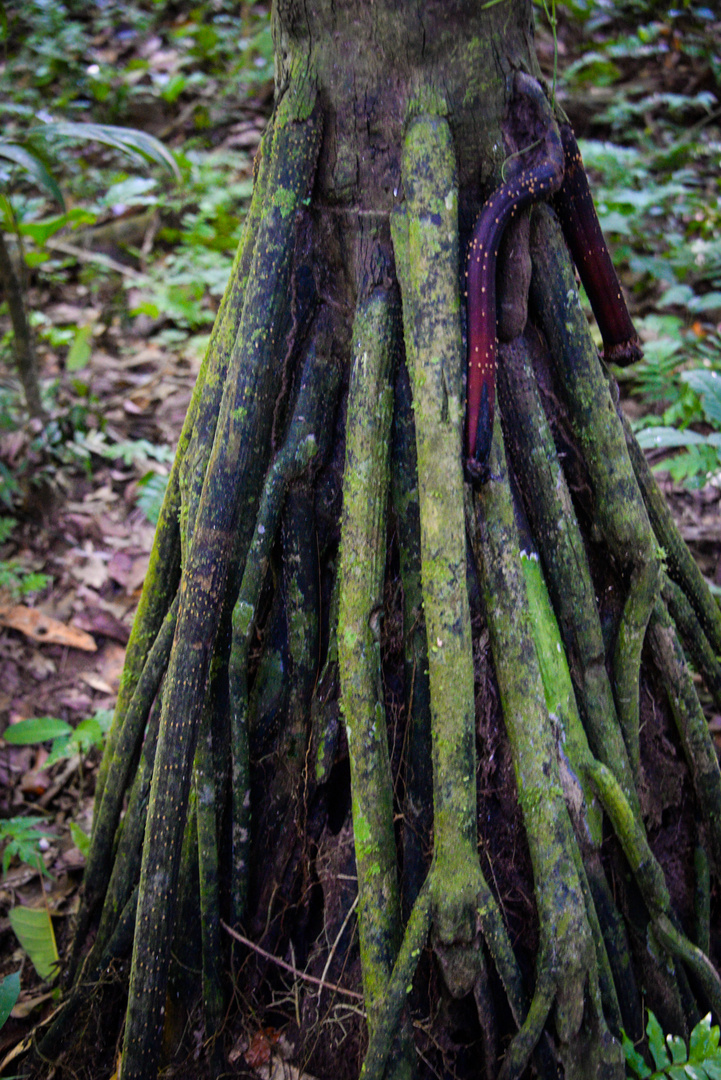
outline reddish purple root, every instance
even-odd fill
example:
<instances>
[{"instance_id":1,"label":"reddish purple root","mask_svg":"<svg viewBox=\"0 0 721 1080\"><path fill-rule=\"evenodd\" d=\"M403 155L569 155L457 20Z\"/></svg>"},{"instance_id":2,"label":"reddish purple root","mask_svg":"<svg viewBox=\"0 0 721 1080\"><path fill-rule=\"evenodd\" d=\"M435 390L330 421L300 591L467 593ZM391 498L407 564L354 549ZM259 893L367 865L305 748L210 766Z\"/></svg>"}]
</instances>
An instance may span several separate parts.
<instances>
[{"instance_id":1,"label":"reddish purple root","mask_svg":"<svg viewBox=\"0 0 721 1080\"><path fill-rule=\"evenodd\" d=\"M502 184L485 203L475 225L467 263L468 329L468 368L465 446L467 478L473 482L483 482L489 478L488 468L494 417L497 340L496 335L496 265L499 245L504 229L517 211L552 194L560 185L562 172L560 161L554 161L552 155L538 166L522 172L510 182Z\"/></svg>"},{"instance_id":2,"label":"reddish purple root","mask_svg":"<svg viewBox=\"0 0 721 1080\"><path fill-rule=\"evenodd\" d=\"M563 183L554 200L554 206L562 227L566 242L593 310L604 343L604 356L607 361L625 366L638 360L642 355L639 341L629 314L621 289L596 213L579 149L572 130L568 124L563 124L560 130L564 150L565 168Z\"/></svg>"}]
</instances>

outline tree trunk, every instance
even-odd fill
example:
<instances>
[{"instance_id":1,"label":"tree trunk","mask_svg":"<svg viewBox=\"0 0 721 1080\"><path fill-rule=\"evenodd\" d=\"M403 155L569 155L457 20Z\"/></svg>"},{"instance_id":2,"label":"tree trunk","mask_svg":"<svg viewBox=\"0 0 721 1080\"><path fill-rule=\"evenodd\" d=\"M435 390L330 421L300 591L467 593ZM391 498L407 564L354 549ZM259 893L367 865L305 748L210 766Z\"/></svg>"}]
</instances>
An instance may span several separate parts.
<instances>
[{"instance_id":1,"label":"tree trunk","mask_svg":"<svg viewBox=\"0 0 721 1080\"><path fill-rule=\"evenodd\" d=\"M712 694L719 691L720 616L678 535L617 405L617 390L592 341L550 195L585 212L563 116L538 83L530 3L276 0L276 108L261 149L246 228L185 424L127 657L114 723L99 780L93 840L66 978L66 1003L40 1041L32 1067L61 1058L106 1077L116 1068L108 1035L97 1050L94 1024L124 1023L121 1080L153 1079L162 1063L176 1062L174 1075L236 1075L282 1030L297 1067L326 1078L393 1076L624 1077L620 1030L640 1039L645 1001L667 1030L684 1035L708 1006L721 1013L721 984L710 959L710 898L721 860L721 784L717 760L676 631L677 624ZM496 320L500 357L495 423L493 364L473 352L480 338L495 352ZM188 1059L203 1005L203 1064ZM636 347L625 329L612 355Z\"/></svg>"}]
</instances>

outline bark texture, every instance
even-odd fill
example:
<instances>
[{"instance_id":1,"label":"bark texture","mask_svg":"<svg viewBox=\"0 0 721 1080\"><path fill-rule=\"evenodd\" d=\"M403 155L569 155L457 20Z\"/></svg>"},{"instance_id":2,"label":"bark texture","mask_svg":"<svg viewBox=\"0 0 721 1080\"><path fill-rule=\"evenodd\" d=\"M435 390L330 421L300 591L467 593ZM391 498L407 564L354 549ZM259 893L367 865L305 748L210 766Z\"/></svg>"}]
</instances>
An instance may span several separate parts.
<instances>
[{"instance_id":1,"label":"bark texture","mask_svg":"<svg viewBox=\"0 0 721 1080\"><path fill-rule=\"evenodd\" d=\"M684 1034L709 1007L721 1013L713 919L721 852L721 775L677 629L713 693L718 693L719 612L679 538L617 405L616 387L593 344L558 221L544 199L562 185L561 117L538 78L530 2L277 0L273 12L277 78L275 114L262 143L248 222L180 441L100 779L93 841L61 1010L37 1043L28 1067L35 1077L58 1065L108 1078L119 1065L107 1040L90 1062L88 1048L100 1017L117 1025L121 1080L153 1080L165 1064L175 1076L241 1075L263 1056L282 1052L316 1077L624 1077L620 1030L640 1039L646 1002L667 1030ZM498 320L498 408L486 411L490 457L473 486L464 483L468 246L484 200L514 198L502 240L489 226L499 294L484 333Z\"/></svg>"}]
</instances>

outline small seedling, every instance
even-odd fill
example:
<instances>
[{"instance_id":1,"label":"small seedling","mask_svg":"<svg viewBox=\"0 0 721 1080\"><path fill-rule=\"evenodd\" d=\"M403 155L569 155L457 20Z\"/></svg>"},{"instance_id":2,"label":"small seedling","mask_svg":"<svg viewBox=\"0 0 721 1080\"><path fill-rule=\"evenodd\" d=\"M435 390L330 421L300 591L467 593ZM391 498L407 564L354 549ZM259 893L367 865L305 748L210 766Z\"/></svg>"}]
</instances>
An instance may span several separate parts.
<instances>
[{"instance_id":1,"label":"small seedling","mask_svg":"<svg viewBox=\"0 0 721 1080\"><path fill-rule=\"evenodd\" d=\"M20 721L7 729L4 734L5 741L12 745L36 745L52 740L51 751L43 767L48 768L59 761L69 758L76 754L85 756L95 747L101 747L112 720L112 713L108 710L98 710L93 717L84 719L74 728L63 720L53 717L39 717Z\"/></svg>"},{"instance_id":2,"label":"small seedling","mask_svg":"<svg viewBox=\"0 0 721 1080\"><path fill-rule=\"evenodd\" d=\"M42 839L52 835L42 831L37 827L44 823L44 818L37 816L17 817L0 821L0 846L4 846L2 858L2 873L6 874L13 858L17 857L20 862L39 870L48 877L52 877L44 864L39 846Z\"/></svg>"}]
</instances>

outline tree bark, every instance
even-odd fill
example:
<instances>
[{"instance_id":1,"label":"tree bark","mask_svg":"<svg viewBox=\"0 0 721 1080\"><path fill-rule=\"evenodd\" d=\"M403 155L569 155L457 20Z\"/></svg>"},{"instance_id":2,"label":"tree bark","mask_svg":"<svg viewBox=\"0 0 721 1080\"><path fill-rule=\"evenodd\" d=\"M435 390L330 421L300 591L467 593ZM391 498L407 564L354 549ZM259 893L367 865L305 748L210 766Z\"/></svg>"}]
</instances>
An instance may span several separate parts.
<instances>
[{"instance_id":1,"label":"tree bark","mask_svg":"<svg viewBox=\"0 0 721 1080\"><path fill-rule=\"evenodd\" d=\"M717 760L673 621L683 611L683 635L715 690L718 610L694 571L618 407L615 385L594 347L557 220L544 199L562 183L561 114L539 81L529 3L278 0L273 11L277 85L275 111L260 151L253 204L180 442L100 779L94 833L62 1010L37 1045L33 1076L64 1054L75 1068L98 1015L124 1016L121 1080L152 1080L162 1063L175 1063L175 1075L228 1075L243 1053L251 1068L262 1029L283 1030L297 1065L320 1077L463 1076L624 1077L620 1030L640 1038L646 1001L667 1030L683 1034L709 1006L721 1012L721 984L711 959L712 884L720 871L721 785ZM464 481L467 320L464 270L474 223L487 196L515 202L499 253L497 309L484 316L500 341L499 410L486 407L490 456L473 487ZM198 1022L197 1001L203 1004L204 1064L181 1065ZM94 1076L112 1074L110 1055L98 1050ZM673 551L671 592L658 546Z\"/></svg>"}]
</instances>

